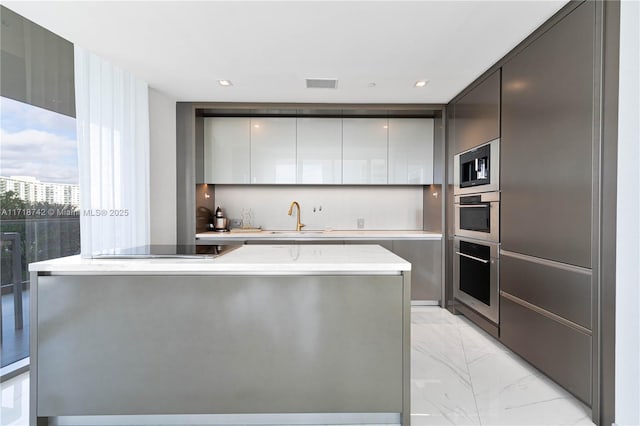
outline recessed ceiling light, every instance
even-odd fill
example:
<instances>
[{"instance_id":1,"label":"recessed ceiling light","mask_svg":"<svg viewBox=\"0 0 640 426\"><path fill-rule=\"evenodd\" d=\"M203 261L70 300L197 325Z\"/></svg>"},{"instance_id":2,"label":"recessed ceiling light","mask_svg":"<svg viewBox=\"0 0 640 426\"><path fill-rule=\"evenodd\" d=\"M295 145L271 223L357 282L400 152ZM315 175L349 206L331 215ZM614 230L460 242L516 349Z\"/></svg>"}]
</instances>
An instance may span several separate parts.
<instances>
[{"instance_id":1,"label":"recessed ceiling light","mask_svg":"<svg viewBox=\"0 0 640 426\"><path fill-rule=\"evenodd\" d=\"M221 86L225 86L225 87L233 85L231 81L229 80L218 80L218 82Z\"/></svg>"},{"instance_id":2,"label":"recessed ceiling light","mask_svg":"<svg viewBox=\"0 0 640 426\"><path fill-rule=\"evenodd\" d=\"M383 125L383 128L386 129L388 128L388 125Z\"/></svg>"},{"instance_id":3,"label":"recessed ceiling light","mask_svg":"<svg viewBox=\"0 0 640 426\"><path fill-rule=\"evenodd\" d=\"M420 80L415 82L415 87L424 87L429 82L426 80Z\"/></svg>"},{"instance_id":4,"label":"recessed ceiling light","mask_svg":"<svg viewBox=\"0 0 640 426\"><path fill-rule=\"evenodd\" d=\"M256 128L260 128L260 125L258 124L254 124L253 127Z\"/></svg>"}]
</instances>

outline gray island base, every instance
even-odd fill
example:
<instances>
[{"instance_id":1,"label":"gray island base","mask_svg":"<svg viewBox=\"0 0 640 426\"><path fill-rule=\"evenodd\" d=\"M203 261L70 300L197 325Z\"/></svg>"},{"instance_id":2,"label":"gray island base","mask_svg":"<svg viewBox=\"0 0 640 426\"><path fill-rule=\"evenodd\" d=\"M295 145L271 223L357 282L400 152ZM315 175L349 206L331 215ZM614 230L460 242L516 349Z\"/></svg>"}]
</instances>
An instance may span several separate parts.
<instances>
[{"instance_id":1,"label":"gray island base","mask_svg":"<svg viewBox=\"0 0 640 426\"><path fill-rule=\"evenodd\" d=\"M82 259L76 256L31 264L32 285L31 312L31 425L56 424L131 424L296 423L395 423L410 425L410 264L378 245L243 246L216 259Z\"/></svg>"}]
</instances>

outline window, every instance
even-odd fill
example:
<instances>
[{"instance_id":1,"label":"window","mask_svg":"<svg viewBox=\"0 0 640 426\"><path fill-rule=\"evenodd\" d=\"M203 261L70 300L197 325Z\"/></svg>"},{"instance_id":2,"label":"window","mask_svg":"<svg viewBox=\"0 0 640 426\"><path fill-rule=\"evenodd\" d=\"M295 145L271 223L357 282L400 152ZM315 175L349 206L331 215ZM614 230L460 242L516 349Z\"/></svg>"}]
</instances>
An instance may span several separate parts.
<instances>
[{"instance_id":1,"label":"window","mask_svg":"<svg viewBox=\"0 0 640 426\"><path fill-rule=\"evenodd\" d=\"M1 253L2 341L2 368L29 355L29 284L28 263L80 253L79 198L76 131L74 118L0 96L0 229L2 233Z\"/></svg>"}]
</instances>

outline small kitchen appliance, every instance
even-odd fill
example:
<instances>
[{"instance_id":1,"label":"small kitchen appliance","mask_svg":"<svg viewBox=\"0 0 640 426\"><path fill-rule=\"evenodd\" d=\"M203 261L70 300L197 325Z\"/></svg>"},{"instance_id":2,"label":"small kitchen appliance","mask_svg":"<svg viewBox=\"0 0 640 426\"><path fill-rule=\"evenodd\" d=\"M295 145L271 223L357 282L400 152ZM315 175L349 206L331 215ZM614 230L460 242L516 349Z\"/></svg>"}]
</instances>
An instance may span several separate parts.
<instances>
[{"instance_id":1,"label":"small kitchen appliance","mask_svg":"<svg viewBox=\"0 0 640 426\"><path fill-rule=\"evenodd\" d=\"M219 232L228 232L227 225L228 225L228 221L224 214L224 213L220 206L218 206L215 212L214 219L214 231Z\"/></svg>"},{"instance_id":2,"label":"small kitchen appliance","mask_svg":"<svg viewBox=\"0 0 640 426\"><path fill-rule=\"evenodd\" d=\"M485 192L471 195L456 195L454 198L454 213L455 235L458 236L499 243L500 239L499 228L500 192Z\"/></svg>"},{"instance_id":3,"label":"small kitchen appliance","mask_svg":"<svg viewBox=\"0 0 640 426\"><path fill-rule=\"evenodd\" d=\"M488 143L460 153L454 156L454 195L459 195L474 194L484 192L499 191L499 142L499 138Z\"/></svg>"},{"instance_id":4,"label":"small kitchen appliance","mask_svg":"<svg viewBox=\"0 0 640 426\"><path fill-rule=\"evenodd\" d=\"M460 153L454 155L454 217L455 227L453 269L454 296L456 300L498 327L499 321L499 281L500 215L499 138Z\"/></svg>"}]
</instances>

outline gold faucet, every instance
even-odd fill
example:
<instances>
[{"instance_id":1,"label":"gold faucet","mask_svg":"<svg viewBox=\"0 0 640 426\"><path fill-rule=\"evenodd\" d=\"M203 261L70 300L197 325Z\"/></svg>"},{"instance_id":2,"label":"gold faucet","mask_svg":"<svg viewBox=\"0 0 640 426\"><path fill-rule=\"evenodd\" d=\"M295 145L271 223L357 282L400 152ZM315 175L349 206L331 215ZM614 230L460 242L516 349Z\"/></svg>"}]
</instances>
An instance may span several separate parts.
<instances>
[{"instance_id":1,"label":"gold faucet","mask_svg":"<svg viewBox=\"0 0 640 426\"><path fill-rule=\"evenodd\" d=\"M301 231L302 227L306 226L305 225L301 223L301 219L300 218L301 212L299 203L297 201L293 201L290 206L288 211L288 215L291 216L293 212L293 207L296 206L298 214L297 215L297 220L296 231Z\"/></svg>"}]
</instances>

